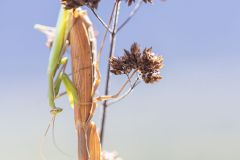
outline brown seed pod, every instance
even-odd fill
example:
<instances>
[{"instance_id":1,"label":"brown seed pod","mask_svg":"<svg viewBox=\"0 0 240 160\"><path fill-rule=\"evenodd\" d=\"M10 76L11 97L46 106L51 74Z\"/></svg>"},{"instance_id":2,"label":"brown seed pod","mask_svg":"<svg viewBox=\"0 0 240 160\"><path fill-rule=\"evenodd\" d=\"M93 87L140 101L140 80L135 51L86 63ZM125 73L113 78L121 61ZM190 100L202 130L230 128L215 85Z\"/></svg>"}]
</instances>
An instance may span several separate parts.
<instances>
[{"instance_id":1,"label":"brown seed pod","mask_svg":"<svg viewBox=\"0 0 240 160\"><path fill-rule=\"evenodd\" d=\"M110 59L111 71L112 73L116 75L124 74L128 74L134 70L137 70L138 72L141 76L145 83L153 83L163 78L160 75L160 70L163 66L163 60L162 56L158 56L156 55L152 52L152 48L145 48L142 53L141 50L138 44L134 42L129 51L125 49L124 50L124 55L121 57L115 58L117 57L113 57Z\"/></svg>"},{"instance_id":2,"label":"brown seed pod","mask_svg":"<svg viewBox=\"0 0 240 160\"><path fill-rule=\"evenodd\" d=\"M129 6L133 4L131 3L135 3L135 0L126 0L126 1L128 5ZM143 0L143 2L148 3L152 3L152 0Z\"/></svg>"},{"instance_id":3,"label":"brown seed pod","mask_svg":"<svg viewBox=\"0 0 240 160\"><path fill-rule=\"evenodd\" d=\"M75 9L81 6L85 6L84 5L88 6L92 8L96 8L97 10L98 5L100 1L101 0L61 0L61 5L62 3L65 7L65 9Z\"/></svg>"}]
</instances>

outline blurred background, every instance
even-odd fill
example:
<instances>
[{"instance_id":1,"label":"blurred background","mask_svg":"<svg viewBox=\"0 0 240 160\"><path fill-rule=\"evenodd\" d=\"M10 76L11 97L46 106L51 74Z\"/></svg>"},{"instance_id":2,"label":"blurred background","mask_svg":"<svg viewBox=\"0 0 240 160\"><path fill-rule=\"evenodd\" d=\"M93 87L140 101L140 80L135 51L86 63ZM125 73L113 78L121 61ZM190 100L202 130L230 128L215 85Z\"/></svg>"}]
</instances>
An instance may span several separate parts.
<instances>
[{"instance_id":1,"label":"blurred background","mask_svg":"<svg viewBox=\"0 0 240 160\"><path fill-rule=\"evenodd\" d=\"M158 83L152 85L140 84L126 99L108 108L103 150L117 151L124 160L240 160L240 154L240 54L240 18L240 0L203 0L199 1L185 0L178 1L170 0L163 2L155 0L153 4L144 4L136 15L118 35L116 51L115 55L122 55L124 48L128 50L133 42L138 42L143 48L152 46L154 52L164 56L165 66L162 70L163 79ZM0 160L40 160L39 145L45 130L51 118L49 111L47 95L47 70L49 50L45 45L46 36L33 29L33 25L37 23L53 26L55 25L59 8L59 0L46 0L36 1L24 0L26 1L1 1L0 20L0 41L1 53L0 71L1 75L0 86ZM64 108L64 112L57 117L55 129L56 139L60 148L69 154L75 156L76 150L76 140L73 121L73 114L66 97L56 102ZM61 154L54 148L51 137L51 131L43 143L43 150L47 159L67 160L72 159ZM102 84L98 92L99 96L103 94L106 74L106 60L109 50L107 44L102 55L100 64L102 75ZM106 22L110 14L113 2L102 0L97 11ZM90 11L89 13L94 25L95 30L99 33L98 40L100 45L104 29ZM115 92L124 79L114 75L111 82L111 93ZM128 7L124 1L121 8L120 23L127 17L133 7ZM100 123L101 106L94 119L97 124Z\"/></svg>"}]
</instances>

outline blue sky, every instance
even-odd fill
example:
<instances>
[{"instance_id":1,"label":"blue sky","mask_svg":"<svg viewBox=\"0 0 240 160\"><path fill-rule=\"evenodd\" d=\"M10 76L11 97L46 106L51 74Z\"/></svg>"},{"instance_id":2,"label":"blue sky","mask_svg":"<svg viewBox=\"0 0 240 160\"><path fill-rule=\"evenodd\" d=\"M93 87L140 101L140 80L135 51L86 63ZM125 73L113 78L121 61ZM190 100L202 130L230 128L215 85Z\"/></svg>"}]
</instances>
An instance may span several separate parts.
<instances>
[{"instance_id":1,"label":"blue sky","mask_svg":"<svg viewBox=\"0 0 240 160\"><path fill-rule=\"evenodd\" d=\"M180 160L240 160L239 150L240 146L240 99L240 60L240 12L239 7L240 1L236 0L203 0L199 1L185 0L179 1L169 0L163 3L155 0L153 5L143 5L132 21L118 35L116 51L115 55L121 55L124 48L128 49L133 42L138 42L143 48L152 46L155 52L164 56L165 66L162 70L163 79L158 83L151 85L140 84L128 98L109 108L104 148L108 150L117 150L125 160L143 160L149 159ZM0 137L0 159L12 160L21 159L40 159L39 152L39 142L50 119L47 96L47 69L49 50L45 46L45 37L33 29L33 25L37 23L49 25L55 25L59 7L58 0L27 1L1 1L0 19L0 43L2 60L0 64L1 81L0 86L0 105L2 109L0 113L0 124L1 128ZM67 99L65 98L57 102L64 105L64 113L59 116L56 126L56 137L60 146L68 153L74 154L76 150L74 132L72 111L68 104ZM55 150L51 142L50 133L44 146L46 155L50 159L70 159ZM112 3L106 0L102 0L98 12L107 21L106 16L110 14ZM104 82L106 59L108 52L107 46L103 53L100 65ZM103 29L94 16L90 13L95 28L99 33L99 43L102 37ZM123 79L115 76L111 84L112 92L116 91ZM126 18L131 10L123 2L120 22ZM103 94L103 84L97 94ZM101 116L97 115L94 119L97 123Z\"/></svg>"}]
</instances>

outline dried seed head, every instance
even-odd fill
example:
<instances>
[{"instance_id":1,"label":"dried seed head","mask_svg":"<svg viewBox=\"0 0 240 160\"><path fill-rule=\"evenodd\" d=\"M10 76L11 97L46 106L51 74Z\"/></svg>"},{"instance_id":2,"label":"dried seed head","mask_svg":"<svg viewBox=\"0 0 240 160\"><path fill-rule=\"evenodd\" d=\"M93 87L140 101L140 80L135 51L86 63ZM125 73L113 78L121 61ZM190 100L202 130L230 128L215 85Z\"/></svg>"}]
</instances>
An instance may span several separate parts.
<instances>
[{"instance_id":1,"label":"dried seed head","mask_svg":"<svg viewBox=\"0 0 240 160\"><path fill-rule=\"evenodd\" d=\"M145 83L153 83L160 80L161 79L163 78L159 75L161 74L155 73L146 73L148 74L144 74L142 75L142 79L143 79Z\"/></svg>"},{"instance_id":2,"label":"dried seed head","mask_svg":"<svg viewBox=\"0 0 240 160\"><path fill-rule=\"evenodd\" d=\"M112 57L111 59L110 57L110 62L112 69L110 70L113 74L118 75L125 73L123 71L123 63L121 59L119 58Z\"/></svg>"},{"instance_id":3,"label":"dried seed head","mask_svg":"<svg viewBox=\"0 0 240 160\"><path fill-rule=\"evenodd\" d=\"M131 53L134 54L142 54L140 53L141 51L140 47L136 42L132 44L134 45L131 46Z\"/></svg>"},{"instance_id":4,"label":"dried seed head","mask_svg":"<svg viewBox=\"0 0 240 160\"><path fill-rule=\"evenodd\" d=\"M62 3L65 7L65 9L75 9L81 6L87 5L88 6L92 8L97 8L98 6L98 2L99 4L100 0L61 0L61 5Z\"/></svg>"},{"instance_id":5,"label":"dried seed head","mask_svg":"<svg viewBox=\"0 0 240 160\"><path fill-rule=\"evenodd\" d=\"M128 4L129 7L134 1L135 3L135 0L126 0L126 1Z\"/></svg>"},{"instance_id":6,"label":"dried seed head","mask_svg":"<svg viewBox=\"0 0 240 160\"><path fill-rule=\"evenodd\" d=\"M145 83L153 83L163 78L160 75L160 70L163 66L163 60L162 56L157 56L152 52L152 48L145 48L143 52L141 54L141 49L137 43L134 43L131 47L130 51L126 50L124 50L124 55L121 57L115 58L117 57L113 57L110 59L111 71L112 73L116 75L124 74L128 74L133 70L137 70L138 72L141 76Z\"/></svg>"},{"instance_id":7,"label":"dried seed head","mask_svg":"<svg viewBox=\"0 0 240 160\"><path fill-rule=\"evenodd\" d=\"M140 68L139 66L139 69L142 75L142 79L147 83L152 83L157 81L163 78L160 75L160 70L163 66L163 60L162 56L157 56L152 52L152 48L147 48L143 50L142 61Z\"/></svg>"},{"instance_id":8,"label":"dried seed head","mask_svg":"<svg viewBox=\"0 0 240 160\"><path fill-rule=\"evenodd\" d=\"M77 7L84 5L82 4L81 4L74 0L61 0L61 4L64 5L65 10L66 9L72 9L79 8Z\"/></svg>"},{"instance_id":9,"label":"dried seed head","mask_svg":"<svg viewBox=\"0 0 240 160\"><path fill-rule=\"evenodd\" d=\"M163 58L161 56L157 56L152 52L152 48L148 48L144 49L142 57L141 61L142 59L141 67L140 65L139 70L142 72L140 73L155 72L153 71L160 70L162 68L163 64L162 65L163 61Z\"/></svg>"},{"instance_id":10,"label":"dried seed head","mask_svg":"<svg viewBox=\"0 0 240 160\"><path fill-rule=\"evenodd\" d=\"M126 74L130 73L133 69L137 69L138 67L138 63L140 63L141 59L141 54L140 47L135 43L134 43L131 48L131 52L127 50L124 50L124 55L122 57L118 58L112 57L110 60L111 65L112 69L111 72L117 75L122 74Z\"/></svg>"},{"instance_id":11,"label":"dried seed head","mask_svg":"<svg viewBox=\"0 0 240 160\"><path fill-rule=\"evenodd\" d=\"M152 3L152 0L142 0L146 3Z\"/></svg>"},{"instance_id":12,"label":"dried seed head","mask_svg":"<svg viewBox=\"0 0 240 160\"><path fill-rule=\"evenodd\" d=\"M135 0L126 0L126 1L128 5L129 6L133 4L131 3L135 3ZM148 3L152 3L152 0L143 0L143 2Z\"/></svg>"},{"instance_id":13,"label":"dried seed head","mask_svg":"<svg viewBox=\"0 0 240 160\"><path fill-rule=\"evenodd\" d=\"M97 9L98 5L100 1L101 0L88 0L87 4L92 8L93 8Z\"/></svg>"}]
</instances>

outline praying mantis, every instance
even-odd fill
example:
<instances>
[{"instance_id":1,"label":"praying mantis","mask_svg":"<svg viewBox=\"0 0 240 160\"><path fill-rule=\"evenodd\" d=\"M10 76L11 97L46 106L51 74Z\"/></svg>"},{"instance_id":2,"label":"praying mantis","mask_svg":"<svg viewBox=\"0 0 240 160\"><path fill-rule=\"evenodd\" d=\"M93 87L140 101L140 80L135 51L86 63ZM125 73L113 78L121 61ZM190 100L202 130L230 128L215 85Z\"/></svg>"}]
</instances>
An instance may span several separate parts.
<instances>
[{"instance_id":1,"label":"praying mantis","mask_svg":"<svg viewBox=\"0 0 240 160\"><path fill-rule=\"evenodd\" d=\"M50 113L54 116L55 116L62 111L62 108L58 107L56 107L55 102L55 100L58 96L61 83L62 81L64 84L66 89L69 96L71 105L72 105L74 100L77 100L77 93L75 88L73 84L68 76L65 72L66 67L68 60L66 57L63 57L68 44L67 43L68 36L70 31L71 14L69 10L65 10L62 6L59 13L58 21L55 29L40 25L35 25L35 28L45 33L50 34L52 30L55 37L53 41L53 43L51 47L51 51L49 59L48 70L48 91L49 105L51 109Z\"/></svg>"},{"instance_id":2,"label":"praying mantis","mask_svg":"<svg viewBox=\"0 0 240 160\"><path fill-rule=\"evenodd\" d=\"M71 106L74 106L75 127L76 127L78 138L78 160L100 160L101 147L95 123L91 121L97 106L97 102L118 97L132 77L133 75L129 77L129 80L125 82L118 92L114 95L108 95L95 97L95 93L100 83L101 78L98 63L96 40L92 24L86 12L79 7L78 9L72 9L68 10L61 6L57 24L55 28L40 25L36 25L35 28L48 35L50 35L53 41L49 46L51 50L48 67L48 99L51 110L49 111L54 118L62 111L62 108L56 106L55 100L60 97L66 94L68 95ZM70 46L71 51L72 77L65 72L68 60L64 55L68 46ZM62 82L64 85L67 92L59 93Z\"/></svg>"}]
</instances>

